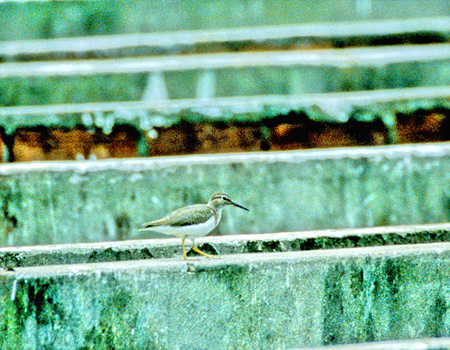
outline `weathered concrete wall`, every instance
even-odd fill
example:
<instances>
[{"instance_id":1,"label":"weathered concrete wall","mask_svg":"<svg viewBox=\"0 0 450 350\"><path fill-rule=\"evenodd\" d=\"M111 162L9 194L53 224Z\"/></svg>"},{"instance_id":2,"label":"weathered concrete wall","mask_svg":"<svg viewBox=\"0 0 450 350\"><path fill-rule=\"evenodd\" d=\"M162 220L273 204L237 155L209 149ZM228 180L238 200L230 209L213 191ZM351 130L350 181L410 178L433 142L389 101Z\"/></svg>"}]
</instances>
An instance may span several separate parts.
<instances>
[{"instance_id":1,"label":"weathered concrete wall","mask_svg":"<svg viewBox=\"0 0 450 350\"><path fill-rule=\"evenodd\" d=\"M297 252L229 255L218 259L198 259L186 262L180 259L161 259L106 263L17 268L13 271L0 271L0 304L1 349L40 349L44 348L87 349L284 349L333 344L345 344L381 340L450 336L450 321L447 304L450 297L450 243L426 244Z\"/></svg>"},{"instance_id":2,"label":"weathered concrete wall","mask_svg":"<svg viewBox=\"0 0 450 350\"><path fill-rule=\"evenodd\" d=\"M133 1L125 0L115 1L106 0L102 1L78 2L63 2L56 4L50 2L4 3L0 4L0 23L3 28L0 39L7 40L78 36L83 35L101 35L121 33L167 31L193 29L201 29L295 23L337 21L349 21L361 19L375 19L442 16L449 15L449 10L446 1L431 0L426 2L419 0L412 0L408 7L394 1L379 0L373 1L368 5L359 5L350 0L335 3L330 1L317 1L313 6L308 2L283 2L272 0L243 2L238 0L216 1L193 0L188 2L146 1Z\"/></svg>"},{"instance_id":3,"label":"weathered concrete wall","mask_svg":"<svg viewBox=\"0 0 450 350\"><path fill-rule=\"evenodd\" d=\"M157 237L151 233L137 231L142 223L158 218L183 205L206 202L213 192L220 190L228 192L235 201L250 208L250 213L234 208L227 208L222 222L213 234L233 234L264 233L285 231L447 222L450 218L449 206L450 200L450 143L437 144L281 152L215 155L87 162L63 162L2 165L0 169L2 209L0 213L0 244L13 246L41 244L108 241L152 237Z\"/></svg>"}]
</instances>

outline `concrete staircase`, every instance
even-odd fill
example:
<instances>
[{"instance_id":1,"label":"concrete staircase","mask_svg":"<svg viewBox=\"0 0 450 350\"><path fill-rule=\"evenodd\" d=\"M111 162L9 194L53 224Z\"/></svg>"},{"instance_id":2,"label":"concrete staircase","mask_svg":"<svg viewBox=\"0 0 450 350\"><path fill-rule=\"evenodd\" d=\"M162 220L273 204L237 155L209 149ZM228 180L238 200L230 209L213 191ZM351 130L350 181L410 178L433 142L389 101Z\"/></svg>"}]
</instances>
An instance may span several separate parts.
<instances>
[{"instance_id":1,"label":"concrete staircase","mask_svg":"<svg viewBox=\"0 0 450 350\"><path fill-rule=\"evenodd\" d=\"M450 14L448 1L337 1L164 1L94 0L90 1L0 1L0 231L0 349L100 349L245 349L321 350L450 349L450 143L449 123L450 95ZM143 222L153 220L183 205L203 203L217 190L226 191L238 202L250 208L250 213L228 210L217 230L196 242L203 251L220 256L207 260L190 252L188 261L181 259L181 241L138 230ZM111 157L136 157L140 158L96 160Z\"/></svg>"}]
</instances>

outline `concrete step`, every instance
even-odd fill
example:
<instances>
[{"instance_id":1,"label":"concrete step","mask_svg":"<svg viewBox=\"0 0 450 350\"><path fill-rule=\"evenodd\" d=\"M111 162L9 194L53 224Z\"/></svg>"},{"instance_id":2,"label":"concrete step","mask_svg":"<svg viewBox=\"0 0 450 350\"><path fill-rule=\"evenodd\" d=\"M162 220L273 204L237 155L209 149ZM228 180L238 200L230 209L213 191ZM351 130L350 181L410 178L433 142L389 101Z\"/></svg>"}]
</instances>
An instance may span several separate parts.
<instances>
[{"instance_id":1,"label":"concrete step","mask_svg":"<svg viewBox=\"0 0 450 350\"><path fill-rule=\"evenodd\" d=\"M196 239L196 244L204 251L221 256L232 254L279 252L288 252L348 248L444 242L450 242L450 223L438 224L365 228L355 229L325 230L263 234L220 236L209 236ZM112 262L133 260L178 258L182 258L181 240L177 238L169 239L149 239L112 242L46 245L0 248L0 267L9 269L19 267L67 264L78 264L104 262ZM190 249L191 243L187 241L186 247ZM188 256L199 256L193 252Z\"/></svg>"},{"instance_id":2,"label":"concrete step","mask_svg":"<svg viewBox=\"0 0 450 350\"><path fill-rule=\"evenodd\" d=\"M384 341L368 343L329 346L297 349L295 350L441 350L450 349L450 338L424 338L422 339L403 340L395 341Z\"/></svg>"},{"instance_id":3,"label":"concrete step","mask_svg":"<svg viewBox=\"0 0 450 350\"><path fill-rule=\"evenodd\" d=\"M234 200L249 208L250 213L230 208L225 212L221 223L215 231L214 235L290 232L325 229L440 223L450 221L449 203L450 199L449 189L450 143L430 144L281 152L228 154L119 160L14 164L0 166L2 206L0 213L0 246L14 246L111 241L159 237L149 231L139 232L141 225L185 205L207 202L212 193L219 190L229 193Z\"/></svg>"},{"instance_id":4,"label":"concrete step","mask_svg":"<svg viewBox=\"0 0 450 350\"><path fill-rule=\"evenodd\" d=\"M423 244L266 253L231 254L215 259L153 259L96 263L18 267L0 272L0 328L3 334L0 344L1 349L39 349L51 347L58 349L142 349L296 349L304 347L445 336L449 336L450 322L447 316L450 279L450 243Z\"/></svg>"},{"instance_id":5,"label":"concrete step","mask_svg":"<svg viewBox=\"0 0 450 350\"><path fill-rule=\"evenodd\" d=\"M114 35L95 35L75 37L53 38L30 40L12 40L4 41L0 47L0 56L6 61L18 56L31 56L38 59L44 55L56 54L59 59L71 54L79 58L94 52L101 56L131 56L144 53L157 55L175 53L191 53L203 50L208 51L218 49L217 43L226 44L219 47L225 50L232 48L247 47L250 42L252 47L266 45L270 47L277 46L284 48L291 46L311 43L323 39L330 41L355 41L355 37L363 41L372 38L419 35L428 32L445 39L450 33L450 17L446 16L429 17L405 18L328 22L302 23L225 28L204 30L189 30L169 32L133 33L118 33Z\"/></svg>"},{"instance_id":6,"label":"concrete step","mask_svg":"<svg viewBox=\"0 0 450 350\"><path fill-rule=\"evenodd\" d=\"M106 133L110 133L114 126L124 124L133 126L149 137L155 134L155 127L165 127L175 125L183 120L195 123L233 122L238 123L264 122L274 117L287 114L291 111L305 114L312 120L334 122L346 122L352 118L362 122L371 122L380 118L389 130L395 135L396 115L400 113L411 114L421 109L428 110L432 109L449 108L450 85L438 87L425 87L390 89L384 89L369 91L283 95L246 96L199 99L184 99L157 101L75 103L56 105L0 107L0 125L11 135L17 128L34 127L42 125L58 128L74 128L78 125L88 128L100 128Z\"/></svg>"},{"instance_id":7,"label":"concrete step","mask_svg":"<svg viewBox=\"0 0 450 350\"><path fill-rule=\"evenodd\" d=\"M151 102L182 99L194 101L217 97L240 97L274 95L289 96L299 94L373 90L413 87L440 87L450 85L449 67L450 44L440 43L424 45L406 45L337 49L299 50L179 55L152 57L73 60L37 62L13 62L0 64L0 79L5 86L17 80L17 93L24 102L17 105L33 105L64 104L74 100L82 102L108 102L145 100ZM19 91L20 87L33 84L42 87L42 100L33 102L29 94ZM96 93L87 94L84 89L91 89L94 84L104 86L104 94ZM63 94L68 97L52 96L52 92ZM417 74L410 74L413 69ZM146 84L141 83L146 78Z\"/></svg>"}]
</instances>

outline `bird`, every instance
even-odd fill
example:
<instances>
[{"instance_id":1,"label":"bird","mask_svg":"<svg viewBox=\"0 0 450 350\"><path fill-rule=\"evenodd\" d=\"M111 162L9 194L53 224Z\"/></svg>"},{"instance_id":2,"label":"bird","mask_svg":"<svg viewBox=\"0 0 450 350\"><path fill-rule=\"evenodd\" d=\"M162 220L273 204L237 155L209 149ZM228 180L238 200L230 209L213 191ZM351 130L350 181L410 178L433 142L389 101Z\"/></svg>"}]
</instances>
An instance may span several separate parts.
<instances>
[{"instance_id":1,"label":"bird","mask_svg":"<svg viewBox=\"0 0 450 350\"><path fill-rule=\"evenodd\" d=\"M161 233L181 238L183 253L183 258L187 259L185 244L186 239L192 240L193 246L193 250L199 254L209 258L217 257L206 253L198 248L195 243L195 238L206 236L209 233L219 224L223 208L229 205L237 207L247 211L250 211L243 206L233 202L228 194L221 192L215 192L210 198L207 204L200 204L183 207L172 212L160 219L143 224L142 230L152 230Z\"/></svg>"}]
</instances>

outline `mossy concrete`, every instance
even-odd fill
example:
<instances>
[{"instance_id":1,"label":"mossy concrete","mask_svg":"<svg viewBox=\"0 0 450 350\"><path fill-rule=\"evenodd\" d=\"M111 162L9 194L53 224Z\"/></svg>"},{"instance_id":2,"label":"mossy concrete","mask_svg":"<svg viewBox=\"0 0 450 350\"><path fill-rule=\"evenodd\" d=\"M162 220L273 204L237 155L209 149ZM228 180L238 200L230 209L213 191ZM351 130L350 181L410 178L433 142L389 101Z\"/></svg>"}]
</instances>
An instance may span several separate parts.
<instances>
[{"instance_id":1,"label":"mossy concrete","mask_svg":"<svg viewBox=\"0 0 450 350\"><path fill-rule=\"evenodd\" d=\"M23 267L0 272L1 324L2 336L1 349L32 349L53 348L76 349L291 349L301 347L429 337L450 336L450 318L448 314L448 301L450 297L450 243L424 244L325 250L317 251L228 255L215 259L157 259L107 263Z\"/></svg>"},{"instance_id":2,"label":"mossy concrete","mask_svg":"<svg viewBox=\"0 0 450 350\"><path fill-rule=\"evenodd\" d=\"M450 242L450 224L429 224L425 225L381 227L369 228L315 231L303 232L287 232L268 234L236 235L222 236L210 236L197 239L196 243L203 251L221 256L232 254L301 251L344 248L425 243ZM133 240L114 242L88 243L53 245L46 245L0 248L0 267L11 270L17 267L69 264L76 264L164 258L182 258L181 240L176 238L166 239ZM189 256L200 256L192 251L188 251ZM186 245L188 250L193 245L188 241Z\"/></svg>"},{"instance_id":3,"label":"mossy concrete","mask_svg":"<svg viewBox=\"0 0 450 350\"><path fill-rule=\"evenodd\" d=\"M0 223L0 244L4 246L110 241L159 237L149 231L138 232L143 223L156 219L184 205L207 202L212 193L219 190L228 192L235 201L249 208L250 212L228 207L213 235L247 234L412 224L449 222L450 143L431 144L281 152L228 154L119 160L14 164L0 166L0 196L1 200Z\"/></svg>"}]
</instances>

